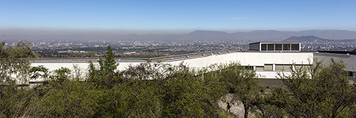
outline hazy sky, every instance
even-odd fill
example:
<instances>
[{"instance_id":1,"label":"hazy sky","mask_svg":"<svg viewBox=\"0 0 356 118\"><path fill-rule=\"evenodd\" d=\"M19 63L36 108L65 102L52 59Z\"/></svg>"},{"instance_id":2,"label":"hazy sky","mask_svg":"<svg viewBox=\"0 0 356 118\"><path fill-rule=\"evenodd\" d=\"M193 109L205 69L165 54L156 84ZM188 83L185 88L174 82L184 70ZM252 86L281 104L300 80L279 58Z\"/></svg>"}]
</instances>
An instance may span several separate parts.
<instances>
[{"instance_id":1,"label":"hazy sky","mask_svg":"<svg viewBox=\"0 0 356 118\"><path fill-rule=\"evenodd\" d=\"M351 30L356 31L356 0L144 0L140 1L134 0L0 0L0 29L38 29L45 30L49 29L60 30L108 30L145 31L154 30L158 31L175 30L179 31L200 29L201 30L222 30L226 31L261 30L289 30L330 29Z\"/></svg>"}]
</instances>

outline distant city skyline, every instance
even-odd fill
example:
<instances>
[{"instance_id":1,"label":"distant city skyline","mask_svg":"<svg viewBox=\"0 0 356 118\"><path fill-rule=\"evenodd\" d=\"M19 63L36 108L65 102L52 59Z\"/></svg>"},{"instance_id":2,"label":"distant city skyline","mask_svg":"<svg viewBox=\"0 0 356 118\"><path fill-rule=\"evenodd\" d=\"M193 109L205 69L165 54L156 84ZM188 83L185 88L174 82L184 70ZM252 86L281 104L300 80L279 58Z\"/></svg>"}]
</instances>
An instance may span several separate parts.
<instances>
[{"instance_id":1,"label":"distant city skyline","mask_svg":"<svg viewBox=\"0 0 356 118\"><path fill-rule=\"evenodd\" d=\"M154 34L161 33L165 34L174 33L187 33L196 30L210 30L231 32L240 31L265 30L296 31L307 30L329 30L331 29L356 31L356 19L355 8L356 1L350 0L342 0L338 1L330 0L300 0L296 1L282 0L271 1L261 0L226 0L222 1L212 0L146 0L142 1L126 0L107 0L103 1L95 0L0 0L0 31L0 35L8 32L21 30L25 32L36 31L46 31L50 30L67 32L74 31L78 32L82 31L103 32L120 32L128 34L132 33L137 34Z\"/></svg>"}]
</instances>

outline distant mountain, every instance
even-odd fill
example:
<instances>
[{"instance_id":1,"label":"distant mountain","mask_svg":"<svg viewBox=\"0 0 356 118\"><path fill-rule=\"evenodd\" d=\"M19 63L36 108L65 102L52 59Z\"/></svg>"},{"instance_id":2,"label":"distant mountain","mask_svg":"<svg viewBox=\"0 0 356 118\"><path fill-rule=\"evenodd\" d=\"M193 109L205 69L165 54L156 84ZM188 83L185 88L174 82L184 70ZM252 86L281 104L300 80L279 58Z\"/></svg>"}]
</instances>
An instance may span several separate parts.
<instances>
[{"instance_id":1,"label":"distant mountain","mask_svg":"<svg viewBox=\"0 0 356 118\"><path fill-rule=\"evenodd\" d=\"M319 37L322 37L328 39L356 39L356 33L355 31L343 30L306 30L302 31L296 32L298 35L299 36L305 35L303 36L311 35ZM295 36L297 36L296 34Z\"/></svg>"},{"instance_id":2,"label":"distant mountain","mask_svg":"<svg viewBox=\"0 0 356 118\"><path fill-rule=\"evenodd\" d=\"M150 40L150 41L154 40L161 41L159 40L172 41L177 41L200 40L210 40L214 41L221 40L240 40L263 41L280 41L295 36L294 38L302 36L305 36L301 38L308 39L317 39L321 41L327 41L325 39L329 40L330 39L338 40L347 39L356 39L356 31L340 30L315 30L293 31L288 31L266 30L256 30L249 32L241 32L229 33L221 31L198 30L185 34L181 34L161 35L155 34L139 35L135 34L125 35L120 35L115 33L102 33L82 32L67 34L47 34L44 32L29 34L13 33L13 35L5 34L0 34L0 40L22 40L24 39L29 41L38 40L76 40L74 41L83 40L139 40L137 41L144 40ZM314 37L307 37L309 36L316 36ZM321 38L314 38L316 37L323 37Z\"/></svg>"},{"instance_id":3,"label":"distant mountain","mask_svg":"<svg viewBox=\"0 0 356 118\"><path fill-rule=\"evenodd\" d=\"M264 41L268 40L273 41L278 41L283 40L292 36L311 36L321 37L327 39L334 39L338 40L345 39L356 39L356 33L355 31L341 30L313 30L293 31L287 31L267 30L254 30L256 31L246 32L238 32L234 33L247 38L250 40L257 40Z\"/></svg>"},{"instance_id":4,"label":"distant mountain","mask_svg":"<svg viewBox=\"0 0 356 118\"><path fill-rule=\"evenodd\" d=\"M310 42L319 43L334 42L346 42L344 43L351 42L356 42L356 39L345 39L339 40L325 39L314 36L292 36L284 40L281 41L284 42Z\"/></svg>"},{"instance_id":5,"label":"distant mountain","mask_svg":"<svg viewBox=\"0 0 356 118\"><path fill-rule=\"evenodd\" d=\"M315 30L293 31L288 31L266 30L256 30L249 32L242 32L228 33L220 31L210 31L199 30L186 34L181 35L183 36L178 36L178 39L183 40L243 40L264 41L279 41L283 40L292 36L307 36L324 37L319 39L321 40L323 38L327 39L334 39L338 40L349 39L356 39L356 32L354 31L342 30Z\"/></svg>"},{"instance_id":6,"label":"distant mountain","mask_svg":"<svg viewBox=\"0 0 356 118\"><path fill-rule=\"evenodd\" d=\"M207 31L201 30L197 30L190 33L186 34L180 36L179 40L234 40L234 38L230 36L232 35L222 31Z\"/></svg>"},{"instance_id":7,"label":"distant mountain","mask_svg":"<svg viewBox=\"0 0 356 118\"><path fill-rule=\"evenodd\" d=\"M289 37L290 36L295 36L289 32L284 31L270 30L253 30L255 31L247 32L240 32L232 33L236 36L234 37L238 37L242 39L252 40L261 41L277 41L282 40Z\"/></svg>"},{"instance_id":8,"label":"distant mountain","mask_svg":"<svg viewBox=\"0 0 356 118\"><path fill-rule=\"evenodd\" d=\"M281 41L283 42L327 42L328 40L329 39L325 39L314 36L294 36L290 37L284 40Z\"/></svg>"}]
</instances>

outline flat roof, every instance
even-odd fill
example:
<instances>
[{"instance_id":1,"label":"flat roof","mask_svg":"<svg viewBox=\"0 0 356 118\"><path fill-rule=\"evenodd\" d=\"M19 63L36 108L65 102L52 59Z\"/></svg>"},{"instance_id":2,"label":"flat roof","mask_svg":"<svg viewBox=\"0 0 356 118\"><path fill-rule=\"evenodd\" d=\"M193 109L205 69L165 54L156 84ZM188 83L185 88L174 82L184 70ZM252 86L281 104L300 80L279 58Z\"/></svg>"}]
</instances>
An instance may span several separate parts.
<instances>
[{"instance_id":1,"label":"flat roof","mask_svg":"<svg viewBox=\"0 0 356 118\"><path fill-rule=\"evenodd\" d=\"M199 58L208 57L212 55L222 55L226 54L239 52L240 53L247 53L251 52L256 53L313 53L316 51L265 51L247 50L219 50L221 51L202 52L190 53L188 54L172 55L160 57L148 58L125 58L115 57L115 61L119 62L144 62L151 61L155 62L159 61L166 62L179 61L183 61L189 59L194 59ZM99 57L95 57L87 58L83 57L81 58L33 58L27 59L32 63L87 63L91 61L96 64ZM106 58L104 57L100 57L104 60ZM189 56L188 58L185 56Z\"/></svg>"},{"instance_id":2,"label":"flat roof","mask_svg":"<svg viewBox=\"0 0 356 118\"><path fill-rule=\"evenodd\" d=\"M182 61L188 59L192 59L206 57L213 55L221 55L230 53L237 52L237 50L218 50L220 51L216 51L198 52L185 54L175 55L171 55L159 57L145 58L130 58L114 57L116 62L135 62L160 61L165 62L178 61ZM89 58L83 57L80 57L76 58L33 58L27 59L32 63L87 63L90 61L92 61L94 63L96 63L99 58L99 57L87 57ZM101 57L104 61L105 57Z\"/></svg>"},{"instance_id":3,"label":"flat roof","mask_svg":"<svg viewBox=\"0 0 356 118\"><path fill-rule=\"evenodd\" d=\"M249 43L249 45L254 44L259 44L257 43L266 44L298 44L301 42L255 42L253 43Z\"/></svg>"}]
</instances>

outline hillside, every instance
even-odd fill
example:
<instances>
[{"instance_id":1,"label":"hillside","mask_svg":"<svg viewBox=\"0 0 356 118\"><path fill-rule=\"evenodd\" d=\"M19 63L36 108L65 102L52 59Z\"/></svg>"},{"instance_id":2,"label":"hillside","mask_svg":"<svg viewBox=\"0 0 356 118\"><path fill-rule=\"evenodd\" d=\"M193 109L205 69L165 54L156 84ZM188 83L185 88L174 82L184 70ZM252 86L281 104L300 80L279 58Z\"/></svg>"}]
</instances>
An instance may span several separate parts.
<instances>
[{"instance_id":1,"label":"hillside","mask_svg":"<svg viewBox=\"0 0 356 118\"><path fill-rule=\"evenodd\" d=\"M292 36L284 40L281 41L284 42L307 42L320 43L335 42L343 42L347 43L356 42L356 39L344 39L338 40L328 39L324 39L319 37L313 36Z\"/></svg>"}]
</instances>

